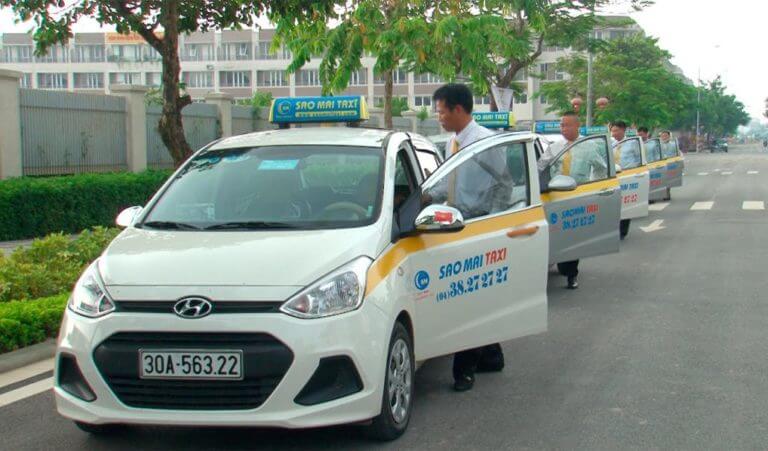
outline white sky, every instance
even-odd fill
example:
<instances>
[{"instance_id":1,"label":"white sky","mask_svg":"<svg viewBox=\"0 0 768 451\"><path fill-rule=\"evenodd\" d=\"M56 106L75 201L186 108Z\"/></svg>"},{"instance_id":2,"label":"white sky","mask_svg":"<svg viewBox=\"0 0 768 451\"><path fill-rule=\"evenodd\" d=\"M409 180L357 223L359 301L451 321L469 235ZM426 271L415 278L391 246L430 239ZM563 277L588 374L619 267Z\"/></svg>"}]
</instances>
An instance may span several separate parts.
<instances>
[{"instance_id":1,"label":"white sky","mask_svg":"<svg viewBox=\"0 0 768 451\"><path fill-rule=\"evenodd\" d=\"M746 105L748 113L755 118L763 118L762 114L765 109L765 99L768 95L768 59L765 48L768 13L768 0L731 0L725 4L722 0L656 0L656 4L640 12L630 14L649 35L659 38L660 45L673 54L672 62L680 67L691 80L696 80L700 68L702 80L711 80L720 73L730 93L734 94ZM11 10L3 9L0 13L0 33L29 31L32 24L15 24ZM98 31L101 27L94 21L88 20L75 25L75 31Z\"/></svg>"}]
</instances>

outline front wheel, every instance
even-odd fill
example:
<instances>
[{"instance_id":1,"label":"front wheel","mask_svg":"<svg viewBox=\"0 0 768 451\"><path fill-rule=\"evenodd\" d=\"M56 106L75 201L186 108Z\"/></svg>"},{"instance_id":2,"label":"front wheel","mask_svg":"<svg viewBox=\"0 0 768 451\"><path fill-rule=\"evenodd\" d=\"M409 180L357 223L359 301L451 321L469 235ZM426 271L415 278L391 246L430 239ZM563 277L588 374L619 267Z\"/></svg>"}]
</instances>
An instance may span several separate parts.
<instances>
[{"instance_id":1,"label":"front wheel","mask_svg":"<svg viewBox=\"0 0 768 451\"><path fill-rule=\"evenodd\" d=\"M407 330L401 323L397 322L392 333L390 342L383 390L381 411L379 415L373 419L368 431L369 437L383 441L391 441L401 436L407 428L412 411L415 365L412 340Z\"/></svg>"}]
</instances>

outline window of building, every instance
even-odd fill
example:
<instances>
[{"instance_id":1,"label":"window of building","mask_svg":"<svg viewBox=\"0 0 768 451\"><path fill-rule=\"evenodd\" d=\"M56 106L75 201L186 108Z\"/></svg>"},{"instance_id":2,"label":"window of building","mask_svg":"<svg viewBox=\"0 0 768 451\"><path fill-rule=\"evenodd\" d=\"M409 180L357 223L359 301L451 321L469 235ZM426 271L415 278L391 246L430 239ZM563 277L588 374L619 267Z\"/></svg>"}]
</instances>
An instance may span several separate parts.
<instances>
[{"instance_id":1,"label":"window of building","mask_svg":"<svg viewBox=\"0 0 768 451\"><path fill-rule=\"evenodd\" d=\"M540 65L540 73L544 80L553 81L564 80L565 77L565 73L557 70L556 63L544 63Z\"/></svg>"},{"instance_id":2,"label":"window of building","mask_svg":"<svg viewBox=\"0 0 768 451\"><path fill-rule=\"evenodd\" d=\"M121 84L138 85L142 84L141 81L141 72L113 72L109 74L110 84Z\"/></svg>"},{"instance_id":3,"label":"window of building","mask_svg":"<svg viewBox=\"0 0 768 451\"><path fill-rule=\"evenodd\" d=\"M284 71L280 70L270 70L268 71L257 71L257 86L264 87L269 87L288 86L287 75Z\"/></svg>"},{"instance_id":4,"label":"window of building","mask_svg":"<svg viewBox=\"0 0 768 451\"><path fill-rule=\"evenodd\" d=\"M157 87L161 86L162 82L162 73L160 72L147 72L146 75L146 83L148 86Z\"/></svg>"},{"instance_id":5,"label":"window of building","mask_svg":"<svg viewBox=\"0 0 768 451\"><path fill-rule=\"evenodd\" d=\"M38 89L68 89L68 81L66 73L37 73L38 81Z\"/></svg>"},{"instance_id":6,"label":"window of building","mask_svg":"<svg viewBox=\"0 0 768 451\"><path fill-rule=\"evenodd\" d=\"M513 97L513 100L514 104L524 104L528 103L528 100L527 91L522 91L520 92L516 92Z\"/></svg>"},{"instance_id":7,"label":"window of building","mask_svg":"<svg viewBox=\"0 0 768 451\"><path fill-rule=\"evenodd\" d=\"M251 87L251 71L221 71L219 75L220 75L220 87Z\"/></svg>"},{"instance_id":8,"label":"window of building","mask_svg":"<svg viewBox=\"0 0 768 451\"><path fill-rule=\"evenodd\" d=\"M486 96L476 96L474 97L474 101L475 105L490 105L490 96L488 95Z\"/></svg>"},{"instance_id":9,"label":"window of building","mask_svg":"<svg viewBox=\"0 0 768 451\"><path fill-rule=\"evenodd\" d=\"M206 88L213 87L213 72L207 71L195 71L191 72L184 72L182 75L182 79L186 84L187 88Z\"/></svg>"},{"instance_id":10,"label":"window of building","mask_svg":"<svg viewBox=\"0 0 768 451\"><path fill-rule=\"evenodd\" d=\"M271 45L271 41L259 41L256 45L256 59L261 60L273 60L278 58L278 55L270 52Z\"/></svg>"},{"instance_id":11,"label":"window of building","mask_svg":"<svg viewBox=\"0 0 768 451\"><path fill-rule=\"evenodd\" d=\"M414 99L414 106L419 107L431 107L432 105L432 97L430 96L415 96Z\"/></svg>"},{"instance_id":12,"label":"window of building","mask_svg":"<svg viewBox=\"0 0 768 451\"><path fill-rule=\"evenodd\" d=\"M158 61L162 59L159 53L156 49L148 45L142 46L143 61L153 62Z\"/></svg>"},{"instance_id":13,"label":"window of building","mask_svg":"<svg viewBox=\"0 0 768 451\"><path fill-rule=\"evenodd\" d=\"M213 60L213 46L210 44L185 44L184 49L181 56L183 61L208 61Z\"/></svg>"},{"instance_id":14,"label":"window of building","mask_svg":"<svg viewBox=\"0 0 768 451\"><path fill-rule=\"evenodd\" d=\"M28 73L24 73L20 79L20 87L23 88L32 88L32 74Z\"/></svg>"},{"instance_id":15,"label":"window of building","mask_svg":"<svg viewBox=\"0 0 768 451\"><path fill-rule=\"evenodd\" d=\"M398 69L393 72L393 83L397 85L398 84L407 84L407 72L402 69ZM374 84L381 85L386 84L383 76L379 74L374 74Z\"/></svg>"},{"instance_id":16,"label":"window of building","mask_svg":"<svg viewBox=\"0 0 768 451\"><path fill-rule=\"evenodd\" d=\"M296 72L296 86L321 86L318 69L303 69Z\"/></svg>"},{"instance_id":17,"label":"window of building","mask_svg":"<svg viewBox=\"0 0 768 451\"><path fill-rule=\"evenodd\" d=\"M223 44L219 49L219 60L247 60L251 59L251 44L248 42L241 42L239 43L233 43Z\"/></svg>"},{"instance_id":18,"label":"window of building","mask_svg":"<svg viewBox=\"0 0 768 451\"><path fill-rule=\"evenodd\" d=\"M418 84L442 84L443 80L438 76L434 74L428 73L422 74L416 74L414 77L414 82Z\"/></svg>"},{"instance_id":19,"label":"window of building","mask_svg":"<svg viewBox=\"0 0 768 451\"><path fill-rule=\"evenodd\" d=\"M111 45L108 51L109 54L108 61L113 62L139 62L141 59L141 45Z\"/></svg>"},{"instance_id":20,"label":"window of building","mask_svg":"<svg viewBox=\"0 0 768 451\"><path fill-rule=\"evenodd\" d=\"M45 55L36 56L35 59L36 62L47 63L51 63L66 62L66 55L67 51L65 47L59 46L50 46L46 51Z\"/></svg>"},{"instance_id":21,"label":"window of building","mask_svg":"<svg viewBox=\"0 0 768 451\"><path fill-rule=\"evenodd\" d=\"M358 70L351 73L350 77L350 81L349 86L363 86L367 85L367 71L364 67Z\"/></svg>"},{"instance_id":22,"label":"window of building","mask_svg":"<svg viewBox=\"0 0 768 451\"><path fill-rule=\"evenodd\" d=\"M104 45L76 45L72 51L72 62L104 62Z\"/></svg>"},{"instance_id":23,"label":"window of building","mask_svg":"<svg viewBox=\"0 0 768 451\"><path fill-rule=\"evenodd\" d=\"M33 57L33 47L30 45L5 45L3 53L3 62L12 63L27 62L31 62Z\"/></svg>"},{"instance_id":24,"label":"window of building","mask_svg":"<svg viewBox=\"0 0 768 451\"><path fill-rule=\"evenodd\" d=\"M545 95L541 95L539 98L539 100L540 104L544 105L548 105L548 100L546 96Z\"/></svg>"},{"instance_id":25,"label":"window of building","mask_svg":"<svg viewBox=\"0 0 768 451\"><path fill-rule=\"evenodd\" d=\"M74 73L74 87L77 89L104 89L104 77L103 73Z\"/></svg>"},{"instance_id":26,"label":"window of building","mask_svg":"<svg viewBox=\"0 0 768 451\"><path fill-rule=\"evenodd\" d=\"M528 78L528 70L524 68L517 71L513 78L514 81L526 81Z\"/></svg>"}]
</instances>

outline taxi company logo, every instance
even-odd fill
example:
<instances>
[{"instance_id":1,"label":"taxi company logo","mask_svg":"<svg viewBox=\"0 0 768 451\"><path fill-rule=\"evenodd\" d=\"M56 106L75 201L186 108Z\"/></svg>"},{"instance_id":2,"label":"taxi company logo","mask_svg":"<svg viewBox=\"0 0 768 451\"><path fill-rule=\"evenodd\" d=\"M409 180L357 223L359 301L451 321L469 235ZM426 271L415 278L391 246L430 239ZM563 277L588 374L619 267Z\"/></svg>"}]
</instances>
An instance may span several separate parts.
<instances>
[{"instance_id":1,"label":"taxi company logo","mask_svg":"<svg viewBox=\"0 0 768 451\"><path fill-rule=\"evenodd\" d=\"M430 278L429 274L425 271L421 270L416 273L414 281L415 281L415 285L418 290L423 290L427 289L430 283Z\"/></svg>"},{"instance_id":2,"label":"taxi company logo","mask_svg":"<svg viewBox=\"0 0 768 451\"><path fill-rule=\"evenodd\" d=\"M199 297L186 297L188 298L183 298L176 302L173 308L174 312L180 317L188 319L196 319L204 317L211 313L212 309L212 303L206 299Z\"/></svg>"},{"instance_id":3,"label":"taxi company logo","mask_svg":"<svg viewBox=\"0 0 768 451\"><path fill-rule=\"evenodd\" d=\"M555 213L551 213L550 218L550 223L553 225L557 224L558 218L557 214Z\"/></svg>"},{"instance_id":4,"label":"taxi company logo","mask_svg":"<svg viewBox=\"0 0 768 451\"><path fill-rule=\"evenodd\" d=\"M289 114L291 109L291 103L288 101L283 101L277 105L277 109L278 113L282 115Z\"/></svg>"}]
</instances>

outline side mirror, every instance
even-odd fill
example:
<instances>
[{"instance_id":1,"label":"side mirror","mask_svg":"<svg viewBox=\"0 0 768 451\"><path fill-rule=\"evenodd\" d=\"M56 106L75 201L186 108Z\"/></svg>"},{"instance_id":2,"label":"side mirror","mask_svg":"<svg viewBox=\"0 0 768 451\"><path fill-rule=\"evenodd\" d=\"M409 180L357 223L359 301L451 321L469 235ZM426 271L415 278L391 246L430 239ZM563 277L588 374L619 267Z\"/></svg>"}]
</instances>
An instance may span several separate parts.
<instances>
[{"instance_id":1,"label":"side mirror","mask_svg":"<svg viewBox=\"0 0 768 451\"><path fill-rule=\"evenodd\" d=\"M431 205L424 208L418 215L414 223L417 232L456 232L464 229L464 221L462 213L455 208L443 205Z\"/></svg>"},{"instance_id":2,"label":"side mirror","mask_svg":"<svg viewBox=\"0 0 768 451\"><path fill-rule=\"evenodd\" d=\"M548 191L557 191L561 192L570 191L574 191L577 187L577 183L575 179L569 176L563 175L557 175L548 183Z\"/></svg>"},{"instance_id":3,"label":"side mirror","mask_svg":"<svg viewBox=\"0 0 768 451\"><path fill-rule=\"evenodd\" d=\"M623 169L620 164L615 164L615 173L617 174L622 172L623 170Z\"/></svg>"},{"instance_id":4,"label":"side mirror","mask_svg":"<svg viewBox=\"0 0 768 451\"><path fill-rule=\"evenodd\" d=\"M116 225L122 228L127 228L134 224L135 220L140 214L143 210L143 207L139 206L134 206L125 209L121 211L118 215L116 219Z\"/></svg>"}]
</instances>

